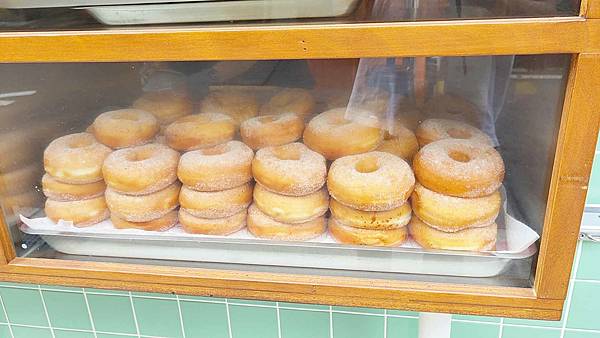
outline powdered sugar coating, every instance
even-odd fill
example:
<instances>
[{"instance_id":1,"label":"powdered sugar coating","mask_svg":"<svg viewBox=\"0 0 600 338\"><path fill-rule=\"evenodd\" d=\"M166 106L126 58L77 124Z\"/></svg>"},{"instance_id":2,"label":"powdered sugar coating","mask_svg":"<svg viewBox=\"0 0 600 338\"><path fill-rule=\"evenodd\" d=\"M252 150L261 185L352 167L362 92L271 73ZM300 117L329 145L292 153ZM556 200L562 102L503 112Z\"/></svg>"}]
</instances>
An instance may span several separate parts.
<instances>
[{"instance_id":1,"label":"powdered sugar coating","mask_svg":"<svg viewBox=\"0 0 600 338\"><path fill-rule=\"evenodd\" d=\"M357 245L380 246L397 246L405 242L408 237L408 231L406 227L402 227L390 229L368 229L352 227L341 222L338 219L331 217L328 223L330 233L338 242Z\"/></svg>"},{"instance_id":2,"label":"powdered sugar coating","mask_svg":"<svg viewBox=\"0 0 600 338\"><path fill-rule=\"evenodd\" d=\"M220 191L204 192L193 190L185 186L182 187L179 198L180 204L183 209L190 214L196 217L205 218L221 218L231 216L247 208L252 201L253 188L251 183L247 183L237 187Z\"/></svg>"},{"instance_id":3,"label":"powdered sugar coating","mask_svg":"<svg viewBox=\"0 0 600 338\"><path fill-rule=\"evenodd\" d=\"M301 223L291 224L280 222L266 215L253 203L248 210L248 217L247 221L248 229L255 236L268 239L296 241L305 241L317 237L326 231L326 220L324 216L319 217L315 219Z\"/></svg>"},{"instance_id":4,"label":"powdered sugar coating","mask_svg":"<svg viewBox=\"0 0 600 338\"><path fill-rule=\"evenodd\" d=\"M226 143L212 148L187 152L181 156L178 168L177 174L180 180L191 189L202 191L216 191L234 188L249 182L252 178L251 164L255 153L247 146L243 143L238 141L230 141Z\"/></svg>"},{"instance_id":5,"label":"powdered sugar coating","mask_svg":"<svg viewBox=\"0 0 600 338\"><path fill-rule=\"evenodd\" d=\"M179 220L182 225L184 231L189 233L211 235L228 235L243 229L246 225L246 218L247 213L245 209L231 216L222 218L204 218L196 217L190 214L184 209L179 209Z\"/></svg>"},{"instance_id":6,"label":"powdered sugar coating","mask_svg":"<svg viewBox=\"0 0 600 338\"><path fill-rule=\"evenodd\" d=\"M265 188L260 184L256 184L253 195L254 199L254 204L264 213L275 220L286 223L303 223L322 216L327 212L329 205L329 195L325 187L313 193L302 196L290 196L274 193Z\"/></svg>"},{"instance_id":7,"label":"powdered sugar coating","mask_svg":"<svg viewBox=\"0 0 600 338\"><path fill-rule=\"evenodd\" d=\"M318 190L325 184L326 176L326 165L325 158L319 154L309 149L303 143L290 143L290 144L274 147L268 147L258 150L252 164L252 170L255 180L260 183L267 189L280 194L294 196L300 196L312 193Z\"/></svg>"},{"instance_id":8,"label":"powdered sugar coating","mask_svg":"<svg viewBox=\"0 0 600 338\"><path fill-rule=\"evenodd\" d=\"M58 201L68 201L83 200L103 196L106 188L104 181L100 181L86 184L69 184L58 181L48 174L45 174L42 178L42 184L44 195L49 198Z\"/></svg>"},{"instance_id":9,"label":"powdered sugar coating","mask_svg":"<svg viewBox=\"0 0 600 338\"><path fill-rule=\"evenodd\" d=\"M286 113L292 113L297 115L303 120L312 114L315 108L315 101L311 93L305 89L297 88L285 88L270 98L268 102L263 105L260 110L260 115L266 115Z\"/></svg>"},{"instance_id":10,"label":"powdered sugar coating","mask_svg":"<svg viewBox=\"0 0 600 338\"><path fill-rule=\"evenodd\" d=\"M218 113L228 115L234 120L236 125L238 126L246 120L257 115L259 108L259 104L255 96L249 94L239 90L221 90L213 91L201 102L200 113Z\"/></svg>"},{"instance_id":11,"label":"powdered sugar coating","mask_svg":"<svg viewBox=\"0 0 600 338\"><path fill-rule=\"evenodd\" d=\"M222 113L204 113L185 116L178 119L167 127L164 132L167 144L172 148L181 151L186 151L204 148L208 148L232 140L235 134L236 127L232 118Z\"/></svg>"},{"instance_id":12,"label":"powdered sugar coating","mask_svg":"<svg viewBox=\"0 0 600 338\"><path fill-rule=\"evenodd\" d=\"M174 210L169 212L165 215L154 220L149 221L145 222L131 222L124 219L120 218L115 214L111 214L111 221L114 227L118 229L123 229L132 228L139 229L147 231L165 231L173 227L177 224L178 220L178 210Z\"/></svg>"},{"instance_id":13,"label":"powdered sugar coating","mask_svg":"<svg viewBox=\"0 0 600 338\"><path fill-rule=\"evenodd\" d=\"M343 157L333 162L329 171L327 183L331 196L341 203L356 209L367 211L382 211L400 207L409 197L415 183L415 178L409 165L399 157L387 153L374 151L367 153Z\"/></svg>"},{"instance_id":14,"label":"powdered sugar coating","mask_svg":"<svg viewBox=\"0 0 600 338\"><path fill-rule=\"evenodd\" d=\"M76 227L83 227L92 225L100 222L109 217L110 214L105 201L104 196L100 196L94 198L82 200L68 201L58 201L50 199L47 199L45 205L45 210L46 216L56 223L60 220L71 221Z\"/></svg>"},{"instance_id":15,"label":"powdered sugar coating","mask_svg":"<svg viewBox=\"0 0 600 338\"><path fill-rule=\"evenodd\" d=\"M114 149L122 148L145 144L152 141L160 128L157 120L152 114L142 110L136 109L121 109L102 113L97 117L91 127L96 138L102 143Z\"/></svg>"},{"instance_id":16,"label":"powdered sugar coating","mask_svg":"<svg viewBox=\"0 0 600 338\"><path fill-rule=\"evenodd\" d=\"M191 114L193 110L193 105L189 98L185 95L171 90L162 90L164 91L147 92L133 103L133 108L144 110L151 113L156 117L160 124L168 124L180 117Z\"/></svg>"},{"instance_id":17,"label":"powdered sugar coating","mask_svg":"<svg viewBox=\"0 0 600 338\"><path fill-rule=\"evenodd\" d=\"M365 211L354 209L332 199L330 203L330 208L332 217L336 218L340 223L357 228L376 230L396 229L407 225L411 218L412 212L409 201L400 206L400 207L384 211Z\"/></svg>"},{"instance_id":18,"label":"powdered sugar coating","mask_svg":"<svg viewBox=\"0 0 600 338\"><path fill-rule=\"evenodd\" d=\"M408 226L409 232L413 239L420 245L425 248L449 250L478 251L482 251L491 250L495 247L497 235L497 223L492 223L486 226L465 229L455 232L447 232L441 231L429 226L417 217L413 217Z\"/></svg>"},{"instance_id":19,"label":"powdered sugar coating","mask_svg":"<svg viewBox=\"0 0 600 338\"><path fill-rule=\"evenodd\" d=\"M304 127L304 123L300 117L293 113L285 113L278 115L265 115L252 118L245 121L241 124L240 131L241 140L253 149L258 149L269 146L275 146L282 145L296 141L301 137Z\"/></svg>"},{"instance_id":20,"label":"powdered sugar coating","mask_svg":"<svg viewBox=\"0 0 600 338\"><path fill-rule=\"evenodd\" d=\"M416 129L415 134L421 147L432 142L444 139L464 139L491 146L493 146L493 143L489 136L484 133L480 130L466 123L458 121L445 119L429 119L422 122Z\"/></svg>"},{"instance_id":21,"label":"powdered sugar coating","mask_svg":"<svg viewBox=\"0 0 600 338\"><path fill-rule=\"evenodd\" d=\"M162 190L146 195L135 196L127 195L119 193L108 187L105 194L107 204L110 211L119 217L131 222L145 222L157 219L165 215L169 212L173 210L179 205L178 198L181 186L180 182L176 182Z\"/></svg>"},{"instance_id":22,"label":"powdered sugar coating","mask_svg":"<svg viewBox=\"0 0 600 338\"><path fill-rule=\"evenodd\" d=\"M393 126L393 130L385 131L382 143L376 150L396 155L410 163L412 159L419 149L419 144L414 133L397 121Z\"/></svg>"},{"instance_id":23,"label":"powdered sugar coating","mask_svg":"<svg viewBox=\"0 0 600 338\"><path fill-rule=\"evenodd\" d=\"M498 152L488 145L468 140L450 139L445 139L428 144L417 153L413 162L413 166L417 179L421 184L429 189L439 193L453 196L470 198L486 196L495 192L501 185L505 172L503 160Z\"/></svg>"}]
</instances>

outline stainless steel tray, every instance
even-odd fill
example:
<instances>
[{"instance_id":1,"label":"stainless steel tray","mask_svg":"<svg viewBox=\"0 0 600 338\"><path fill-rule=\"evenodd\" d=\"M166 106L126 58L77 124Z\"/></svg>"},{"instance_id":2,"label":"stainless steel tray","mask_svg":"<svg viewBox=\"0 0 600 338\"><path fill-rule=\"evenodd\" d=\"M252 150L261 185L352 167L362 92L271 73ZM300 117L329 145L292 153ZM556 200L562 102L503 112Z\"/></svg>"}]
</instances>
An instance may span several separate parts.
<instances>
[{"instance_id":1,"label":"stainless steel tray","mask_svg":"<svg viewBox=\"0 0 600 338\"><path fill-rule=\"evenodd\" d=\"M0 0L0 8L18 9L33 8L81 7L82 6L96 6L119 5L146 4L155 4L169 2L173 3L186 2L211 1L212 0L173 0L169 1L161 0Z\"/></svg>"}]
</instances>

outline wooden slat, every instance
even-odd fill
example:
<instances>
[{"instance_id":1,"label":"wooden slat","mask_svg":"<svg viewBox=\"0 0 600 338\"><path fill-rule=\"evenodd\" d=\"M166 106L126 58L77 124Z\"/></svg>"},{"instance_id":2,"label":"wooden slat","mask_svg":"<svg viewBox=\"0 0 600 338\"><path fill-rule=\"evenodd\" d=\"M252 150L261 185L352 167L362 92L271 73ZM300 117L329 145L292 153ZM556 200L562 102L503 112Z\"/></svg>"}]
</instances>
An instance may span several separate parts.
<instances>
[{"instance_id":1,"label":"wooden slat","mask_svg":"<svg viewBox=\"0 0 600 338\"><path fill-rule=\"evenodd\" d=\"M600 18L600 0L585 0L583 1L582 2L582 12L581 14L587 18L593 18L597 19Z\"/></svg>"},{"instance_id":2,"label":"wooden slat","mask_svg":"<svg viewBox=\"0 0 600 338\"><path fill-rule=\"evenodd\" d=\"M234 60L382 57L406 56L531 54L556 53L600 52L600 21L574 17L561 18L543 18L416 22L346 24L304 24L280 26L264 25L196 28L192 27L162 28L127 28L84 31L31 32L0 33L0 62L144 61L191 60Z\"/></svg>"},{"instance_id":3,"label":"wooden slat","mask_svg":"<svg viewBox=\"0 0 600 338\"><path fill-rule=\"evenodd\" d=\"M535 287L538 297L544 298L563 299L566 295L570 273L578 235L593 159L600 118L600 54L582 54L573 59L567 89L553 168L539 257L535 280Z\"/></svg>"}]
</instances>

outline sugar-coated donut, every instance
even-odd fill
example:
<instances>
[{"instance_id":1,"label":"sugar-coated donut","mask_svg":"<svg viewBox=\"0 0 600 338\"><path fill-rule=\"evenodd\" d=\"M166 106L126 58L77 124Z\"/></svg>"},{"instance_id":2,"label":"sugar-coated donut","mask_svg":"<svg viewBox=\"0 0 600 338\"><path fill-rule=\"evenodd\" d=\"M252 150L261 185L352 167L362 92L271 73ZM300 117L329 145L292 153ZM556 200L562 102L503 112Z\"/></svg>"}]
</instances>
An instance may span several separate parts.
<instances>
[{"instance_id":1,"label":"sugar-coated donut","mask_svg":"<svg viewBox=\"0 0 600 338\"><path fill-rule=\"evenodd\" d=\"M408 226L410 234L415 241L424 248L450 250L457 250L480 251L493 250L496 244L497 230L497 224L495 223L482 227L467 228L456 232L447 232L441 231L430 226L425 223L417 217L413 217Z\"/></svg>"},{"instance_id":2,"label":"sugar-coated donut","mask_svg":"<svg viewBox=\"0 0 600 338\"><path fill-rule=\"evenodd\" d=\"M322 113L314 117L306 127L303 135L305 144L313 150L321 154L330 161L348 155L362 153L373 150L378 147L382 140L383 134L382 130L378 127L378 123L376 118L372 116L366 111L361 111L357 110L349 111L347 117L345 108L337 108Z\"/></svg>"},{"instance_id":3,"label":"sugar-coated donut","mask_svg":"<svg viewBox=\"0 0 600 338\"><path fill-rule=\"evenodd\" d=\"M164 132L167 144L172 148L181 151L186 151L212 147L216 145L221 144L233 139L236 128L234 122L229 116L219 113L204 113L202 114L191 115L180 118L168 126Z\"/></svg>"},{"instance_id":4,"label":"sugar-coated donut","mask_svg":"<svg viewBox=\"0 0 600 338\"><path fill-rule=\"evenodd\" d=\"M479 127L482 115L480 111L475 105L464 98L453 94L442 94L444 95L435 96L428 100L423 107L423 111L426 116L430 118L438 118L464 121Z\"/></svg>"},{"instance_id":5,"label":"sugar-coated donut","mask_svg":"<svg viewBox=\"0 0 600 338\"><path fill-rule=\"evenodd\" d=\"M400 207L384 211L365 211L354 209L336 201L335 199L331 199L330 206L332 217L336 218L340 223L357 228L377 230L382 230L399 228L407 225L411 218L411 210L410 203L403 203Z\"/></svg>"},{"instance_id":6,"label":"sugar-coated donut","mask_svg":"<svg viewBox=\"0 0 600 338\"><path fill-rule=\"evenodd\" d=\"M331 217L328 224L330 233L338 242L347 244L376 246L397 246L405 242L408 237L408 231L406 226L392 229L371 229L357 228L350 226L344 224L335 218Z\"/></svg>"},{"instance_id":7,"label":"sugar-coated donut","mask_svg":"<svg viewBox=\"0 0 600 338\"><path fill-rule=\"evenodd\" d=\"M385 152L398 156L408 162L410 162L419 149L419 144L414 133L399 123L395 123L393 130L385 131L382 143L376 150L378 151Z\"/></svg>"},{"instance_id":8,"label":"sugar-coated donut","mask_svg":"<svg viewBox=\"0 0 600 338\"><path fill-rule=\"evenodd\" d=\"M104 195L104 192L106 188L104 181L100 181L86 184L69 184L58 181L48 174L45 174L42 178L42 184L44 195L49 198L58 201L69 201L87 199L93 198Z\"/></svg>"},{"instance_id":9,"label":"sugar-coated donut","mask_svg":"<svg viewBox=\"0 0 600 338\"><path fill-rule=\"evenodd\" d=\"M445 119L429 119L422 122L416 129L415 134L421 147L433 142L444 139L464 139L491 146L493 145L493 143L489 136L484 133L480 130L468 124L463 122Z\"/></svg>"},{"instance_id":10,"label":"sugar-coated donut","mask_svg":"<svg viewBox=\"0 0 600 338\"><path fill-rule=\"evenodd\" d=\"M302 133L304 129L304 122L299 116L293 113L285 113L278 115L267 115L250 118L242 123L240 129L240 134L243 142L254 150L269 146L275 146L287 144L295 141L302 137Z\"/></svg>"},{"instance_id":11,"label":"sugar-coated donut","mask_svg":"<svg viewBox=\"0 0 600 338\"><path fill-rule=\"evenodd\" d=\"M250 148L243 143L238 141L230 141L226 143L211 148L188 152L182 155L178 168L177 174L182 183L195 190L202 191L217 191L229 189L242 185L252 180L252 173L251 166L254 153Z\"/></svg>"},{"instance_id":12,"label":"sugar-coated donut","mask_svg":"<svg viewBox=\"0 0 600 338\"><path fill-rule=\"evenodd\" d=\"M218 113L228 115L234 120L236 125L239 126L244 121L258 114L259 104L257 100L254 96L242 91L234 90L214 90L201 102L200 113Z\"/></svg>"},{"instance_id":13,"label":"sugar-coated donut","mask_svg":"<svg viewBox=\"0 0 600 338\"><path fill-rule=\"evenodd\" d=\"M222 218L231 216L238 213L248 207L252 201L252 196L253 188L251 183L247 183L237 187L220 191L205 192L193 190L185 186L182 187L179 198L181 208L193 216L201 218Z\"/></svg>"},{"instance_id":14,"label":"sugar-coated donut","mask_svg":"<svg viewBox=\"0 0 600 338\"><path fill-rule=\"evenodd\" d=\"M306 195L314 192L318 190L324 185L326 178L326 163L324 158L319 154L311 150L301 143L291 143L289 144L280 146L263 148L257 151L256 155L252 163L252 170L255 180L271 191L285 195L296 196Z\"/></svg>"},{"instance_id":15,"label":"sugar-coated donut","mask_svg":"<svg viewBox=\"0 0 600 338\"><path fill-rule=\"evenodd\" d=\"M404 204L412 192L415 182L415 178L409 165L399 157L384 152L371 152L363 154L352 155L341 158L333 162L330 168L327 181L328 188L331 196L339 202L352 208L367 211L383 211L397 208Z\"/></svg>"},{"instance_id":16,"label":"sugar-coated donut","mask_svg":"<svg viewBox=\"0 0 600 338\"><path fill-rule=\"evenodd\" d=\"M108 156L104 162L103 167L103 172L105 183L115 191L125 194L134 195L145 195L163 189L173 183L177 178L176 172L180 156L178 152L164 145L153 143L115 151Z\"/></svg>"},{"instance_id":17,"label":"sugar-coated donut","mask_svg":"<svg viewBox=\"0 0 600 338\"><path fill-rule=\"evenodd\" d=\"M142 110L136 109L121 109L103 113L96 118L93 123L91 128L98 141L114 149L122 148L140 145L151 142L160 129L157 119L152 114Z\"/></svg>"},{"instance_id":18,"label":"sugar-coated donut","mask_svg":"<svg viewBox=\"0 0 600 338\"><path fill-rule=\"evenodd\" d=\"M177 224L178 220L178 210L174 210L169 212L165 215L156 219L150 221L142 222L131 222L119 217L115 214L111 214L110 218L112 223L115 228L120 229L129 229L127 228L139 229L147 231L165 231L173 227Z\"/></svg>"},{"instance_id":19,"label":"sugar-coated donut","mask_svg":"<svg viewBox=\"0 0 600 338\"><path fill-rule=\"evenodd\" d=\"M162 190L150 194L135 196L122 194L115 191L111 188L107 187L105 194L107 204L110 211L118 217L131 222L147 222L162 217L174 209L178 206L178 198L181 186L180 182L176 182Z\"/></svg>"},{"instance_id":20,"label":"sugar-coated donut","mask_svg":"<svg viewBox=\"0 0 600 338\"><path fill-rule=\"evenodd\" d=\"M495 192L500 186L503 180L505 170L503 161L499 153L491 146L467 140L447 139L428 144L417 153L413 161L413 167L417 179L424 187L439 193L459 197L472 198L486 196Z\"/></svg>"},{"instance_id":21,"label":"sugar-coated donut","mask_svg":"<svg viewBox=\"0 0 600 338\"><path fill-rule=\"evenodd\" d=\"M196 217L190 214L183 209L179 209L179 221L181 224L184 231L190 233L194 234L215 235L219 235L223 236L228 235L243 229L246 225L246 215L247 213L245 209L228 217L222 218L204 218Z\"/></svg>"},{"instance_id":22,"label":"sugar-coated donut","mask_svg":"<svg viewBox=\"0 0 600 338\"><path fill-rule=\"evenodd\" d=\"M310 116L315 111L315 100L312 95L308 90L299 88L285 88L269 99L260 109L260 115L277 115L283 113L291 113L295 114L304 120Z\"/></svg>"},{"instance_id":23,"label":"sugar-coated donut","mask_svg":"<svg viewBox=\"0 0 600 338\"><path fill-rule=\"evenodd\" d=\"M165 90L163 91L147 92L139 98L133 103L133 108L134 108L146 111L154 115L160 124L168 124L183 116L192 114L193 110L193 105L190 99L184 94L169 90Z\"/></svg>"},{"instance_id":24,"label":"sugar-coated donut","mask_svg":"<svg viewBox=\"0 0 600 338\"><path fill-rule=\"evenodd\" d=\"M98 197L84 200L64 201L56 201L51 199L47 199L45 205L45 210L46 216L56 223L60 220L71 221L76 227L84 227L98 223L108 218L110 213L103 195Z\"/></svg>"},{"instance_id":25,"label":"sugar-coated donut","mask_svg":"<svg viewBox=\"0 0 600 338\"><path fill-rule=\"evenodd\" d=\"M447 232L453 232L472 227L476 227L488 225L493 222L499 214L501 203L501 197L499 192L497 191L487 196L476 198L464 198L445 195L432 191L417 183L411 197L411 201L414 212L420 219L429 225L439 230Z\"/></svg>"},{"instance_id":26,"label":"sugar-coated donut","mask_svg":"<svg viewBox=\"0 0 600 338\"><path fill-rule=\"evenodd\" d=\"M65 183L78 184L83 184L97 182L102 180L102 164L106 157L110 154L112 150L96 140L92 134L86 133L78 133L64 136L56 139L50 143L44 152L44 167L47 173L54 177L57 180Z\"/></svg>"},{"instance_id":27,"label":"sugar-coated donut","mask_svg":"<svg viewBox=\"0 0 600 338\"><path fill-rule=\"evenodd\" d=\"M326 226L326 221L324 216L319 217L312 220L301 223L292 224L280 222L268 216L264 213L253 203L249 208L247 221L248 229L253 235L260 238L280 240L301 241L312 239L319 236L325 232Z\"/></svg>"},{"instance_id":28,"label":"sugar-coated donut","mask_svg":"<svg viewBox=\"0 0 600 338\"><path fill-rule=\"evenodd\" d=\"M302 196L288 196L275 193L268 190L260 184L256 184L254 191L254 202L261 211L277 221L288 223L302 223L316 218L322 216L327 212L329 204L329 195L325 187L313 193Z\"/></svg>"}]
</instances>

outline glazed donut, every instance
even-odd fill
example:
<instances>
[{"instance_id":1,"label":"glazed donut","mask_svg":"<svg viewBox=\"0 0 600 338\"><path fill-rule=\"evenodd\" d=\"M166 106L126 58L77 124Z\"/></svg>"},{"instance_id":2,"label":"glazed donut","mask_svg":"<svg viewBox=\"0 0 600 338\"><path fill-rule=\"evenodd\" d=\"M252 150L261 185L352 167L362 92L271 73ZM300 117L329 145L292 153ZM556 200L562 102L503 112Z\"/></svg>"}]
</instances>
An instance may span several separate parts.
<instances>
[{"instance_id":1,"label":"glazed donut","mask_svg":"<svg viewBox=\"0 0 600 338\"><path fill-rule=\"evenodd\" d=\"M481 113L475 105L462 97L450 94L445 94L433 97L427 101L423 107L423 111L426 116L430 118L437 118L464 121L476 126L480 126Z\"/></svg>"},{"instance_id":2,"label":"glazed donut","mask_svg":"<svg viewBox=\"0 0 600 338\"><path fill-rule=\"evenodd\" d=\"M363 154L347 156L334 161L330 168L327 181L328 188L331 196L339 202L352 208L367 211L383 211L397 208L404 204L412 192L415 182L415 178L409 165L403 160L396 156L381 152L371 152Z\"/></svg>"},{"instance_id":3,"label":"glazed donut","mask_svg":"<svg viewBox=\"0 0 600 338\"><path fill-rule=\"evenodd\" d=\"M47 199L45 205L45 212L47 217L56 223L60 220L71 221L76 227L84 227L98 223L108 218L110 214L104 196L100 196L91 199L68 201L56 201L51 199Z\"/></svg>"},{"instance_id":4,"label":"glazed donut","mask_svg":"<svg viewBox=\"0 0 600 338\"><path fill-rule=\"evenodd\" d=\"M429 119L422 122L416 129L415 134L420 146L422 147L432 142L444 139L464 139L491 146L493 146L493 143L489 136L478 129L466 123L458 121L443 119Z\"/></svg>"},{"instance_id":5,"label":"glazed donut","mask_svg":"<svg viewBox=\"0 0 600 338\"><path fill-rule=\"evenodd\" d=\"M325 232L326 226L326 221L324 216L318 217L312 220L301 223L291 224L280 222L266 215L253 203L249 208L247 221L248 229L253 235L260 238L290 241L303 241L312 239L319 236Z\"/></svg>"},{"instance_id":6,"label":"glazed donut","mask_svg":"<svg viewBox=\"0 0 600 338\"><path fill-rule=\"evenodd\" d=\"M211 148L188 152L182 155L178 166L177 175L183 184L194 190L201 191L217 191L229 189L240 186L252 180L252 175L251 166L254 155L253 151L243 143L238 141L230 141L226 143Z\"/></svg>"},{"instance_id":7,"label":"glazed donut","mask_svg":"<svg viewBox=\"0 0 600 338\"><path fill-rule=\"evenodd\" d=\"M159 123L163 125L168 124L183 116L192 114L193 108L193 104L187 96L171 90L164 90L166 91L147 92L133 103L133 108L143 110L148 112L155 116Z\"/></svg>"},{"instance_id":8,"label":"glazed donut","mask_svg":"<svg viewBox=\"0 0 600 338\"><path fill-rule=\"evenodd\" d=\"M181 224L184 231L188 233L210 235L219 235L223 236L228 235L243 229L246 225L246 215L247 213L245 209L228 217L222 218L202 218L196 217L190 214L183 209L179 209L179 221Z\"/></svg>"},{"instance_id":9,"label":"glazed donut","mask_svg":"<svg viewBox=\"0 0 600 338\"><path fill-rule=\"evenodd\" d=\"M338 202L334 199L331 199L330 204L331 215L338 220L338 222L357 228L375 230L383 230L400 228L408 224L411 218L411 210L410 203L403 203L400 207L385 211L363 211L351 208L343 204Z\"/></svg>"},{"instance_id":10,"label":"glazed donut","mask_svg":"<svg viewBox=\"0 0 600 338\"><path fill-rule=\"evenodd\" d=\"M465 229L455 232L446 232L438 230L428 225L417 217L413 217L408 226L409 232L413 239L420 245L425 248L432 249L455 250L482 251L493 250L496 243L497 231L497 227L496 223L492 223L486 226Z\"/></svg>"},{"instance_id":11,"label":"glazed donut","mask_svg":"<svg viewBox=\"0 0 600 338\"><path fill-rule=\"evenodd\" d=\"M408 162L410 162L419 149L419 144L414 133L398 122L394 126L393 131L385 131L384 134L383 141L380 146L375 150L388 153L398 156Z\"/></svg>"},{"instance_id":12,"label":"glazed donut","mask_svg":"<svg viewBox=\"0 0 600 338\"><path fill-rule=\"evenodd\" d=\"M111 153L111 149L102 144L97 141L92 134L86 133L79 133L64 136L52 141L44 151L44 167L47 173L57 180L65 183L76 184L84 184L102 181L102 164L106 157Z\"/></svg>"},{"instance_id":13,"label":"glazed donut","mask_svg":"<svg viewBox=\"0 0 600 338\"><path fill-rule=\"evenodd\" d=\"M277 115L283 113L292 113L298 116L303 121L313 113L315 109L315 100L310 92L307 90L299 88L285 88L269 99L269 101L262 106L260 110L260 115Z\"/></svg>"},{"instance_id":14,"label":"glazed donut","mask_svg":"<svg viewBox=\"0 0 600 338\"><path fill-rule=\"evenodd\" d=\"M98 141L114 149L122 148L140 145L151 142L159 131L160 127L155 117L151 114L145 111L136 109L123 109L106 112L100 115L95 119L92 125L93 132Z\"/></svg>"},{"instance_id":15,"label":"glazed donut","mask_svg":"<svg viewBox=\"0 0 600 338\"><path fill-rule=\"evenodd\" d=\"M178 221L178 210L174 210L169 212L165 215L154 220L143 222L131 222L119 217L115 214L111 214L110 218L112 223L115 228L120 229L128 229L130 228L143 230L148 231L160 231L160 232L168 230L176 225Z\"/></svg>"},{"instance_id":16,"label":"glazed donut","mask_svg":"<svg viewBox=\"0 0 600 338\"><path fill-rule=\"evenodd\" d=\"M86 184L69 184L58 181L48 174L45 174L42 178L42 184L44 195L49 198L58 201L70 201L88 199L98 197L103 195L106 188L104 181L100 181Z\"/></svg>"},{"instance_id":17,"label":"glazed donut","mask_svg":"<svg viewBox=\"0 0 600 338\"><path fill-rule=\"evenodd\" d=\"M179 198L180 206L188 213L195 217L212 219L228 217L238 213L242 210L246 209L252 201L252 194L253 188L251 183L247 183L240 186L230 189L220 191L206 192L196 191L191 189L186 186L182 187Z\"/></svg>"},{"instance_id":18,"label":"glazed donut","mask_svg":"<svg viewBox=\"0 0 600 338\"><path fill-rule=\"evenodd\" d=\"M219 113L205 113L193 115L185 116L177 120L168 126L165 130L166 143L172 148L181 151L186 151L210 147L221 144L233 139L236 128L234 122L229 116Z\"/></svg>"},{"instance_id":19,"label":"glazed donut","mask_svg":"<svg viewBox=\"0 0 600 338\"><path fill-rule=\"evenodd\" d=\"M322 216L327 212L329 204L329 195L325 187L313 193L302 196L289 196L273 193L265 188L260 184L256 184L254 191L254 202L261 211L270 217L280 222L289 223L303 223Z\"/></svg>"},{"instance_id":20,"label":"glazed donut","mask_svg":"<svg viewBox=\"0 0 600 338\"><path fill-rule=\"evenodd\" d=\"M338 220L332 217L329 221L328 225L330 234L340 243L359 245L378 246L397 246L405 242L408 237L408 231L406 226L385 230L371 229L357 228L350 226L344 224Z\"/></svg>"},{"instance_id":21,"label":"glazed donut","mask_svg":"<svg viewBox=\"0 0 600 338\"><path fill-rule=\"evenodd\" d=\"M305 129L303 137L306 145L313 150L321 154L330 161L348 155L367 152L376 149L381 142L383 135L382 131L378 126L377 119L372 116L366 111L356 110L351 114L354 118L351 120L345 117L346 113L346 108L337 108L322 113L314 117L309 123Z\"/></svg>"},{"instance_id":22,"label":"glazed donut","mask_svg":"<svg viewBox=\"0 0 600 338\"><path fill-rule=\"evenodd\" d=\"M304 122L298 115L291 113L285 113L278 115L266 115L252 118L245 121L241 124L240 130L241 140L254 150L269 146L275 146L287 144L295 141L302 137L302 133L304 129Z\"/></svg>"},{"instance_id":23,"label":"glazed donut","mask_svg":"<svg viewBox=\"0 0 600 338\"><path fill-rule=\"evenodd\" d=\"M505 171L503 161L499 153L493 148L487 145L466 140L446 139L425 145L414 157L413 166L417 180L425 187L441 194L459 197L472 198L486 196L495 192L502 183Z\"/></svg>"},{"instance_id":24,"label":"glazed donut","mask_svg":"<svg viewBox=\"0 0 600 338\"><path fill-rule=\"evenodd\" d=\"M464 198L445 195L440 194L428 189L417 183L411 197L411 201L414 212L422 221L439 230L447 232L455 232L467 228L485 226L493 222L499 214L501 203L501 197L499 192L497 191L488 196L476 198Z\"/></svg>"},{"instance_id":25,"label":"glazed donut","mask_svg":"<svg viewBox=\"0 0 600 338\"><path fill-rule=\"evenodd\" d=\"M200 113L218 113L228 115L235 121L235 125L238 126L244 121L258 114L259 104L256 98L252 95L247 94L242 91L232 90L214 90L201 102Z\"/></svg>"},{"instance_id":26,"label":"glazed donut","mask_svg":"<svg viewBox=\"0 0 600 338\"><path fill-rule=\"evenodd\" d=\"M176 172L180 156L178 152L164 145L153 143L140 146L118 150L110 154L105 160L102 168L105 182L110 187L115 191L123 194L134 195L143 195L155 192L163 189L174 182L177 178Z\"/></svg>"},{"instance_id":27,"label":"glazed donut","mask_svg":"<svg viewBox=\"0 0 600 338\"><path fill-rule=\"evenodd\" d=\"M289 144L280 146L263 148L257 151L256 155L252 163L252 172L255 180L271 191L284 195L297 196L303 196L314 192L318 190L324 185L326 178L326 163L324 158L319 154L309 149L302 143L291 143Z\"/></svg>"},{"instance_id":28,"label":"glazed donut","mask_svg":"<svg viewBox=\"0 0 600 338\"><path fill-rule=\"evenodd\" d=\"M181 186L180 182L175 182L164 189L147 195L134 196L122 194L115 191L111 188L107 187L105 194L107 204L110 211L118 217L131 222L146 222L154 220L164 216L169 212L175 209L178 205L178 198Z\"/></svg>"}]
</instances>

